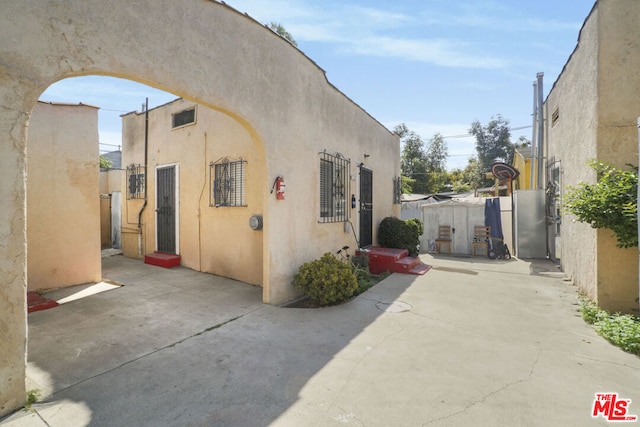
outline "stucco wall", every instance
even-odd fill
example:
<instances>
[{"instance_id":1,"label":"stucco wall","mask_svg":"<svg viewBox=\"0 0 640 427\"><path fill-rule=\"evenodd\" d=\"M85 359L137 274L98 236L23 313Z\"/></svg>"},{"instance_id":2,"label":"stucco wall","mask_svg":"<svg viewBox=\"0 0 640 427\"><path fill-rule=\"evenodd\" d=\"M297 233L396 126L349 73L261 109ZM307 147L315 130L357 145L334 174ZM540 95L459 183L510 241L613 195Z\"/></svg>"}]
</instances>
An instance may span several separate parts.
<instances>
[{"instance_id":1,"label":"stucco wall","mask_svg":"<svg viewBox=\"0 0 640 427\"><path fill-rule=\"evenodd\" d=\"M84 105L53 104L38 102L32 114L29 126L27 171L28 175L27 184L28 290L41 290L101 281L100 235L100 218L98 184L98 145L97 108Z\"/></svg>"},{"instance_id":2,"label":"stucco wall","mask_svg":"<svg viewBox=\"0 0 640 427\"><path fill-rule=\"evenodd\" d=\"M640 64L640 29L637 24L637 18L640 14L640 3L633 0L599 0L581 31L578 45L545 103L547 119L558 107L559 117L557 123L547 122L548 147L547 160L561 160L564 187L575 185L581 182L593 183L596 179L595 173L586 163L593 158L624 168L628 163L637 164L638 158L636 121L640 113L640 75L637 71ZM619 249L611 232L607 230L594 230L584 223L573 222L570 215L565 215L561 229L561 261L563 269L576 283L585 294L598 302L601 307L614 311L631 311L638 308L638 249Z\"/></svg>"},{"instance_id":3,"label":"stucco wall","mask_svg":"<svg viewBox=\"0 0 640 427\"><path fill-rule=\"evenodd\" d=\"M561 191L561 199L568 186L574 186L581 182L595 182L595 173L587 164L589 160L597 157L598 107L598 7L586 21L579 35L579 43L567 63L562 73L554 85L545 103L546 129L546 162L560 161L563 187ZM562 269L589 298L597 299L597 284L596 280L598 267L596 255L597 232L588 225L574 221L571 216L565 215L562 220L560 239L561 243L560 257ZM557 122L553 123L550 118L555 110L559 112Z\"/></svg>"},{"instance_id":4,"label":"stucco wall","mask_svg":"<svg viewBox=\"0 0 640 427\"><path fill-rule=\"evenodd\" d=\"M178 246L182 265L197 270L211 273L262 286L263 274L263 231L253 231L249 226L249 219L253 214L263 214L263 194L268 188L263 148L255 142L245 128L233 118L225 114L183 99L179 99L149 111L147 205L142 215L143 253L150 253L157 249L156 240L156 187L155 170L158 166L177 165L179 184L179 236ZM245 170L246 176L245 195L246 207L220 207L210 206L211 183L212 179L210 164L224 157L246 160ZM123 159L126 164L144 164L144 135L145 113L129 113L123 117ZM123 213L128 218L124 226L131 230L136 228L141 205L140 200L130 199L123 204ZM172 129L172 115L196 106L196 123ZM126 233L128 242L123 253L127 256L140 257L136 233Z\"/></svg>"},{"instance_id":5,"label":"stucco wall","mask_svg":"<svg viewBox=\"0 0 640 427\"><path fill-rule=\"evenodd\" d=\"M26 283L26 202L25 145L29 115L41 93L52 83L67 77L95 74L115 76L139 81L222 111L235 118L264 148L269 184L277 175L296 176L318 160L313 153L318 146L342 152L354 162L365 161L374 171L374 225L389 213L399 215L399 206L391 205L393 175L400 175L398 139L326 81L324 72L290 44L257 22L223 4L202 0L155 0L127 1L71 0L63 2L26 2L22 0L7 0L2 3L0 22L0 200L7 201L0 205L0 328L3 345L0 350L0 415L20 406L24 398L24 357L26 345L25 287ZM263 192L265 219L263 255L263 300L279 304L295 294L289 283L295 270L291 266L301 264L341 245L335 235L344 226L309 227L316 220L299 214L298 206L316 201L309 200L308 189L317 185L317 175L306 173L287 183L288 200L283 203ZM375 147L366 161L361 147ZM386 165L395 163L391 174ZM351 240L344 232L343 242Z\"/></svg>"},{"instance_id":6,"label":"stucco wall","mask_svg":"<svg viewBox=\"0 0 640 427\"><path fill-rule=\"evenodd\" d=\"M149 110L148 158L149 174L147 193L148 204L143 212L141 228L137 226L139 213L144 201L128 199L122 213L126 217L124 254L135 258L156 250L156 223L154 210L156 194L154 169L158 166L174 164L179 165L179 249L183 266L259 285L263 283L263 275L269 275L269 271L263 272L264 233L249 229L249 218L255 214L265 215L264 200L275 200L275 193L270 192L273 182L267 175L264 151L260 140L256 138L239 122L229 115L183 99ZM359 198L359 181L358 164L363 163L374 171L374 243L376 239L377 225L384 217L394 213L392 202L393 190L391 177L395 176L397 156L389 145L365 140L353 140L351 144L326 144L322 141L311 143L299 141L291 145L290 164L281 174L286 181L285 201L276 201L276 206L284 206L291 226L280 235L273 237L273 243L290 256L280 261L293 274L302 262L297 259L298 254L310 252L309 260L327 251L332 252L345 245L356 247L351 228L345 232L345 223L319 224L319 152L340 153L351 159L349 205L352 194ZM209 207L212 180L210 164L224 157L246 160L246 207ZM123 116L123 159L125 164L144 164L144 114L134 112ZM175 129L171 129L172 115L196 106L196 123ZM357 235L359 225L358 208L349 211ZM290 279L277 285L291 297ZM303 198L295 198L291 193L296 187L302 189ZM141 255L138 239L143 241ZM308 182L306 190L301 182Z\"/></svg>"},{"instance_id":7,"label":"stucco wall","mask_svg":"<svg viewBox=\"0 0 640 427\"><path fill-rule=\"evenodd\" d=\"M638 165L638 137L637 120L640 114L640 35L638 20L640 13L640 2L633 0L603 0L599 6L598 20L600 29L600 44L598 66L600 70L598 77L599 116L597 158L618 167L627 168L629 164ZM602 306L611 310L628 312L638 308L638 248L620 249L616 247L616 240L609 230L598 230L598 300Z\"/></svg>"}]
</instances>

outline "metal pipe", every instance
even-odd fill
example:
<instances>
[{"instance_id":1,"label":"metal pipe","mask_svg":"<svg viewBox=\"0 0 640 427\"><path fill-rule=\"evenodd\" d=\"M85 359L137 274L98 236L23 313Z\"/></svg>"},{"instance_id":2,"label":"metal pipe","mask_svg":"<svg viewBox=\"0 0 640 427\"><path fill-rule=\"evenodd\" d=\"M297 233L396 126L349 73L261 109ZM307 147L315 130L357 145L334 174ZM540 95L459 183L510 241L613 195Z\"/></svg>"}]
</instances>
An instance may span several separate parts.
<instances>
[{"instance_id":1,"label":"metal pipe","mask_svg":"<svg viewBox=\"0 0 640 427\"><path fill-rule=\"evenodd\" d=\"M142 215L148 203L147 190L148 173L147 169L148 153L148 125L149 121L148 108L148 96L145 102L145 122L144 145L144 202L139 212L138 217L138 227L140 230L142 225L141 221Z\"/></svg>"},{"instance_id":2,"label":"metal pipe","mask_svg":"<svg viewBox=\"0 0 640 427\"><path fill-rule=\"evenodd\" d=\"M532 125L532 135L531 144L530 151L531 149L530 170L530 189L534 189L535 182L535 173L536 169L535 164L535 154L537 143L536 138L537 140L537 113L538 115L537 106L537 100L538 96L537 85L537 81L533 81L533 102ZM525 163L526 165L526 158Z\"/></svg>"},{"instance_id":3,"label":"metal pipe","mask_svg":"<svg viewBox=\"0 0 640 427\"><path fill-rule=\"evenodd\" d=\"M538 163L537 167L538 173L537 180L538 178L538 184L537 188L544 189L543 174L543 157L544 153L543 149L544 137L544 127L543 104L543 79L544 73L540 71L537 75L538 103L538 148L537 146L538 154Z\"/></svg>"}]
</instances>

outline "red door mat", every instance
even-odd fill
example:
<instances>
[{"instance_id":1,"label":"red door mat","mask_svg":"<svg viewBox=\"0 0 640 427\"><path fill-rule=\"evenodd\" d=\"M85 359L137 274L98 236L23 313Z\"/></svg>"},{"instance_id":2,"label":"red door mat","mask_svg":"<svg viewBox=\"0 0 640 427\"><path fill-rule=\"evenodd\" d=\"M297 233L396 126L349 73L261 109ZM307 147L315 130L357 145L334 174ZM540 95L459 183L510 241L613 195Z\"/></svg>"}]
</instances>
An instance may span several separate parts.
<instances>
[{"instance_id":1,"label":"red door mat","mask_svg":"<svg viewBox=\"0 0 640 427\"><path fill-rule=\"evenodd\" d=\"M59 304L56 301L48 299L36 292L27 292L27 296L28 312L29 313L54 307L55 307Z\"/></svg>"}]
</instances>

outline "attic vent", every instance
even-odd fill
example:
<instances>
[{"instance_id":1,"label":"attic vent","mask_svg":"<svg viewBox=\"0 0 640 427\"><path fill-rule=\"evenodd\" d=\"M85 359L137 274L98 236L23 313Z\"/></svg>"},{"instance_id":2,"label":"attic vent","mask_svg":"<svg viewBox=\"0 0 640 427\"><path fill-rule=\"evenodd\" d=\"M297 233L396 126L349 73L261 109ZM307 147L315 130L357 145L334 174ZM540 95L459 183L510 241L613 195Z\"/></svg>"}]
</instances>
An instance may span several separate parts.
<instances>
[{"instance_id":1,"label":"attic vent","mask_svg":"<svg viewBox=\"0 0 640 427\"><path fill-rule=\"evenodd\" d=\"M172 115L172 128L176 128L190 124L195 123L195 107L191 108Z\"/></svg>"},{"instance_id":2,"label":"attic vent","mask_svg":"<svg viewBox=\"0 0 640 427\"><path fill-rule=\"evenodd\" d=\"M559 119L559 107L558 107L553 111L552 116L552 126L555 126Z\"/></svg>"}]
</instances>

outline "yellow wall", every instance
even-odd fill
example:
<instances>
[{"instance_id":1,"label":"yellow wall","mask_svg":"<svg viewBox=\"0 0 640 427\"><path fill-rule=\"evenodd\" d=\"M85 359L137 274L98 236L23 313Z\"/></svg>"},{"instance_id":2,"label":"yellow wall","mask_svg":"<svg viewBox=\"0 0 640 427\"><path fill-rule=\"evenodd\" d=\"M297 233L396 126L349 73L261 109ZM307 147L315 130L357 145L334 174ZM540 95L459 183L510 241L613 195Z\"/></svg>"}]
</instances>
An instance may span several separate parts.
<instances>
[{"instance_id":1,"label":"yellow wall","mask_svg":"<svg viewBox=\"0 0 640 427\"><path fill-rule=\"evenodd\" d=\"M172 115L194 106L193 102L180 99L149 111L147 205L143 211L141 236L137 232L138 216L144 202L136 199L125 201L123 217L126 230L123 251L124 255L138 258L157 249L155 208L156 204L156 167L176 165L179 199L178 250L183 266L261 286L263 278L263 231L254 231L249 226L249 219L253 214L263 214L263 192L268 189L263 151L241 124L229 116L209 108L197 106L196 123L172 129ZM210 195L212 178L210 164L224 157L246 160L246 207L210 207ZM123 117L124 146L123 157L124 164L144 163L144 114L131 113ZM139 252L139 237L143 242L143 254Z\"/></svg>"},{"instance_id":2,"label":"yellow wall","mask_svg":"<svg viewBox=\"0 0 640 427\"><path fill-rule=\"evenodd\" d=\"M524 158L520 153L516 151L514 155L514 159L513 164L514 168L520 172L514 184L514 190L519 190L530 189L531 185L530 176L531 178L531 158Z\"/></svg>"},{"instance_id":3,"label":"yellow wall","mask_svg":"<svg viewBox=\"0 0 640 427\"><path fill-rule=\"evenodd\" d=\"M32 114L29 129L27 167L28 171L27 190L28 290L40 290L101 281L100 233L100 202L98 190L98 145L97 108L84 105L53 104L38 102Z\"/></svg>"},{"instance_id":4,"label":"yellow wall","mask_svg":"<svg viewBox=\"0 0 640 427\"><path fill-rule=\"evenodd\" d=\"M545 103L545 116L549 119L555 112L559 113L557 121L546 120L547 161L555 161L561 168L562 191L581 182L596 183L596 174L587 162L596 159L624 168L627 163L637 164L637 117L640 110L640 75L637 71L640 66L640 32L636 19L640 14L640 3L635 0L599 0L580 33L579 43L554 86ZM564 216L561 227L561 262L563 270L572 278L584 294L597 301L600 306L609 310L630 312L638 309L638 264L637 249L618 249L609 230L594 230L587 224L575 222L569 214Z\"/></svg>"}]
</instances>

